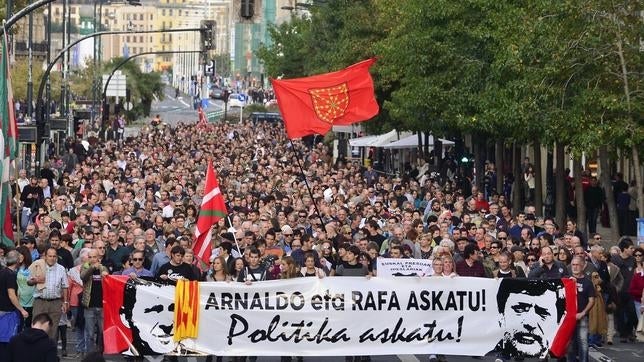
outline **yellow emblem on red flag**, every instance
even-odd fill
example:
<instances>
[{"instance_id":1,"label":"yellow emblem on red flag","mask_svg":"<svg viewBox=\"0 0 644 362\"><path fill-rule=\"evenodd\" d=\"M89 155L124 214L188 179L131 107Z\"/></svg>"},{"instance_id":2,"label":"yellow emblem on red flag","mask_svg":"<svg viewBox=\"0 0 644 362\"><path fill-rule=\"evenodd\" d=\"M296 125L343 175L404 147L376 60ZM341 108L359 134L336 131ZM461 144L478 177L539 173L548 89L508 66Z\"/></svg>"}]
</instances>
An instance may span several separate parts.
<instances>
[{"instance_id":1,"label":"yellow emblem on red flag","mask_svg":"<svg viewBox=\"0 0 644 362\"><path fill-rule=\"evenodd\" d=\"M346 82L332 87L318 88L314 88L309 90L312 99L312 103L316 114L322 121L329 123L333 123L334 120L343 116L348 108L349 102L349 97L347 84Z\"/></svg>"},{"instance_id":2,"label":"yellow emblem on red flag","mask_svg":"<svg viewBox=\"0 0 644 362\"><path fill-rule=\"evenodd\" d=\"M196 338L198 334L199 309L199 281L178 280L176 285L175 294L174 327L174 341L179 341L186 338Z\"/></svg>"}]
</instances>

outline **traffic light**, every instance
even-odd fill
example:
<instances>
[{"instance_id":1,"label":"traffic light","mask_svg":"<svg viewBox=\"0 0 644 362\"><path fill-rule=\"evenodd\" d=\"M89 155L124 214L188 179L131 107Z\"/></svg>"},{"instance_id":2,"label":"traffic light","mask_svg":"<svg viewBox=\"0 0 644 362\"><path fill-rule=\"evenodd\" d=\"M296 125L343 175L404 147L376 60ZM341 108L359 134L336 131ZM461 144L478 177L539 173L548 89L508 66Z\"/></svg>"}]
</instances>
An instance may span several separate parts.
<instances>
[{"instance_id":1,"label":"traffic light","mask_svg":"<svg viewBox=\"0 0 644 362\"><path fill-rule=\"evenodd\" d=\"M241 0L241 3L240 16L245 19L252 19L254 15L254 9L255 1L253 0Z\"/></svg>"},{"instance_id":2,"label":"traffic light","mask_svg":"<svg viewBox=\"0 0 644 362\"><path fill-rule=\"evenodd\" d=\"M215 44L214 42L215 36L216 22L213 20L202 20L200 28L201 38L201 50L206 51L211 50L215 48Z\"/></svg>"}]
</instances>

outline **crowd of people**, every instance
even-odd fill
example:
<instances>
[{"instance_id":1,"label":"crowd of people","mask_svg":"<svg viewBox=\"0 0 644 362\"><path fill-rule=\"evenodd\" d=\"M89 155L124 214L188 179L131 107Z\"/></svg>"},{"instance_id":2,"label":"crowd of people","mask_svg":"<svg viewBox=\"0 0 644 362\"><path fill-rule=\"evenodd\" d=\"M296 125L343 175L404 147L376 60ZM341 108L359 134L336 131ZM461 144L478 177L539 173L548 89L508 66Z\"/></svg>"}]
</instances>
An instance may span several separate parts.
<instances>
[{"instance_id":1,"label":"crowd of people","mask_svg":"<svg viewBox=\"0 0 644 362\"><path fill-rule=\"evenodd\" d=\"M27 327L51 324L48 334L53 341L61 340L61 356L77 358L102 349L102 277L113 273L171 284L182 278L189 280L255 282L273 279L301 277L378 276L377 257L431 259L435 276L495 278L548 278L575 277L578 285L578 325L569 358L587 361L588 345L620 343L636 342L636 327L644 309L644 251L629 239L606 241L599 233L583 234L572 219L558 226L552 218L542 218L530 203L524 210L514 210L503 195L485 192L472 185L430 173L426 162L420 158L412 173L400 177L384 174L350 159L333 160L330 148L323 143L288 141L281 123L212 124L208 125L184 124L170 127L158 122L141 130L140 135L119 141L93 142L88 150L71 140L66 143L66 154L47 163L36 177L21 170L14 186L19 204L21 237L16 248L1 248L3 268L0 272L0 325L10 327L0 342L0 361L10 347L9 338ZM205 175L209 159L213 160L229 214L213 227L213 255L210 260L200 260L192 250L195 226L204 194ZM74 332L76 345L67 345L67 332ZM362 361L369 357L350 357Z\"/></svg>"}]
</instances>

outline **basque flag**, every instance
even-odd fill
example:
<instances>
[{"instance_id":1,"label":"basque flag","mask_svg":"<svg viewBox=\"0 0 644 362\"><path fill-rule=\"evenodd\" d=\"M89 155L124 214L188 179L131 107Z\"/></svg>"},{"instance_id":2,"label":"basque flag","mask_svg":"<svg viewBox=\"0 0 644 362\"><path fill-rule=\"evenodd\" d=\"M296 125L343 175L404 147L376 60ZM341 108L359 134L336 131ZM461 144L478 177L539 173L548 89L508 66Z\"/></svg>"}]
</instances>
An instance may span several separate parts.
<instances>
[{"instance_id":1,"label":"basque flag","mask_svg":"<svg viewBox=\"0 0 644 362\"><path fill-rule=\"evenodd\" d=\"M193 249L195 253L203 262L208 263L212 252L211 237L211 227L227 215L227 210L216 176L213 165L211 160L209 160L205 184L204 194L195 232L195 244Z\"/></svg>"}]
</instances>

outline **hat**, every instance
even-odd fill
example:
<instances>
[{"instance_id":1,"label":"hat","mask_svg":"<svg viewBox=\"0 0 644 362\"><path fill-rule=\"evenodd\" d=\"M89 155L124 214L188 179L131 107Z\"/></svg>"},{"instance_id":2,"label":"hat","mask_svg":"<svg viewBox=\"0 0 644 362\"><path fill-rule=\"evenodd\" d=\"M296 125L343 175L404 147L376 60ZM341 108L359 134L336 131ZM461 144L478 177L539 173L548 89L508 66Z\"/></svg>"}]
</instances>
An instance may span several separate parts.
<instances>
[{"instance_id":1,"label":"hat","mask_svg":"<svg viewBox=\"0 0 644 362\"><path fill-rule=\"evenodd\" d=\"M525 248L517 245L513 246L512 245L511 252L513 253L519 251L523 252L524 254L525 252Z\"/></svg>"},{"instance_id":2,"label":"hat","mask_svg":"<svg viewBox=\"0 0 644 362\"><path fill-rule=\"evenodd\" d=\"M35 237L31 236L25 236L20 240L22 244L23 243L36 243Z\"/></svg>"},{"instance_id":3,"label":"hat","mask_svg":"<svg viewBox=\"0 0 644 362\"><path fill-rule=\"evenodd\" d=\"M281 229L281 232L286 235L287 234L293 234L293 232L292 228L288 225L283 225Z\"/></svg>"},{"instance_id":4,"label":"hat","mask_svg":"<svg viewBox=\"0 0 644 362\"><path fill-rule=\"evenodd\" d=\"M229 241L235 241L234 234L230 232L225 232L227 233L223 233L220 235L222 239L228 240Z\"/></svg>"},{"instance_id":5,"label":"hat","mask_svg":"<svg viewBox=\"0 0 644 362\"><path fill-rule=\"evenodd\" d=\"M528 215L527 213L525 219L528 220L536 220L536 218L534 214L530 213Z\"/></svg>"}]
</instances>

